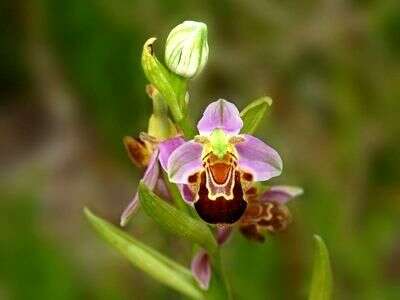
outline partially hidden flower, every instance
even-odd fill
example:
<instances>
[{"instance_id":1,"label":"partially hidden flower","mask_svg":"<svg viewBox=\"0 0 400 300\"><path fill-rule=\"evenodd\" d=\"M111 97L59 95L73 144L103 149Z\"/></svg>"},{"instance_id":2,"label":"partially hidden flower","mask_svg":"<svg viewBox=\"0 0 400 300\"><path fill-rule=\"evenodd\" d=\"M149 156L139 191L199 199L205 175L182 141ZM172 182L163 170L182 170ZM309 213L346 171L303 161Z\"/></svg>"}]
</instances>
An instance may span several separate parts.
<instances>
[{"instance_id":1,"label":"partially hidden flower","mask_svg":"<svg viewBox=\"0 0 400 300\"><path fill-rule=\"evenodd\" d=\"M209 286L209 283L211 279L212 271L211 266L210 257L207 252L201 249L201 250L196 253L192 260L191 265L191 269L193 276L198 283L201 288L205 290L207 290Z\"/></svg>"},{"instance_id":2,"label":"partially hidden flower","mask_svg":"<svg viewBox=\"0 0 400 300\"><path fill-rule=\"evenodd\" d=\"M196 280L201 288L207 290L212 276L212 267L209 254L205 250L201 249L196 252L192 259L191 266L192 275ZM216 226L215 237L217 241L218 245L222 245L228 240L231 235L234 226L224 224L220 224Z\"/></svg>"},{"instance_id":3,"label":"partially hidden flower","mask_svg":"<svg viewBox=\"0 0 400 300\"><path fill-rule=\"evenodd\" d=\"M160 172L160 164L165 168L166 162L173 151L185 142L183 138L179 136L160 141L143 133L139 139L135 139L127 136L124 140L125 147L129 150L127 151L133 162L140 160L138 158L149 156L148 152L152 152L147 164L144 167L146 168L143 176L141 180L150 190L154 190L158 195L165 199L169 199L169 193ZM128 205L122 213L120 221L121 226L125 226L139 206L139 196L137 191ZM185 189L180 185L182 195L185 195ZM150 146L140 146L138 145L152 145ZM136 152L129 152L133 150Z\"/></svg>"},{"instance_id":4,"label":"partially hidden flower","mask_svg":"<svg viewBox=\"0 0 400 300\"><path fill-rule=\"evenodd\" d=\"M243 215L248 205L247 194L251 189L253 182L264 181L281 174L282 168L282 161L278 153L272 148L254 136L246 134L239 134L243 124L238 110L233 103L221 99L209 105L197 125L200 135L178 147L169 157L166 169L168 173L170 181L188 187L192 195L194 206L199 216L205 221L212 224L232 224L238 221Z\"/></svg>"},{"instance_id":5,"label":"partially hidden flower","mask_svg":"<svg viewBox=\"0 0 400 300\"><path fill-rule=\"evenodd\" d=\"M248 197L249 204L247 209L239 223L240 232L249 239L261 242L265 240L264 234L267 232L274 233L285 230L291 221L291 215L289 210L286 205L288 201L302 194L304 192L301 188L293 186L280 186L272 186L259 195L254 188L253 195Z\"/></svg>"},{"instance_id":6,"label":"partially hidden flower","mask_svg":"<svg viewBox=\"0 0 400 300\"><path fill-rule=\"evenodd\" d=\"M165 51L165 61L169 69L180 76L187 78L192 78L201 72L205 65L208 59L209 49L207 39L207 25L201 22L189 21L185 21L174 28L170 33L167 39Z\"/></svg>"}]
</instances>

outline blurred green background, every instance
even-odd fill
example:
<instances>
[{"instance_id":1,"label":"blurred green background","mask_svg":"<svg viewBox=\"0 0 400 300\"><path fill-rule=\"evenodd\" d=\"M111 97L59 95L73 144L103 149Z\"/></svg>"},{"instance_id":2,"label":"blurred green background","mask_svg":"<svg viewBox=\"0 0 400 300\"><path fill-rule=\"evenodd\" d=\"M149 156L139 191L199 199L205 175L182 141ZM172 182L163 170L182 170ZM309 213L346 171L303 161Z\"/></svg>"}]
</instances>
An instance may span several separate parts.
<instances>
[{"instance_id":1,"label":"blurred green background","mask_svg":"<svg viewBox=\"0 0 400 300\"><path fill-rule=\"evenodd\" d=\"M1 3L0 67L1 87L0 134L1 138L0 157L0 299L180 299L180 295L162 286L136 269L96 236L83 217L82 208L86 205L105 218L117 224L121 212L134 192L139 174L125 155L121 139L125 135L136 135L146 128L151 105L144 92L145 79L140 66L140 56L143 43L150 36L158 36L158 54L161 58L165 39L171 28L186 19L201 20L209 26L210 57L206 69L191 87L191 114L195 120L209 101L222 97L233 101L242 109L249 100L265 94L274 98L272 111L257 134L280 152L284 162L284 173L272 183L301 185L306 194L290 204L295 220L287 232L269 237L264 245L247 241L237 232L223 250L224 261L236 299L306 299L313 261L312 234L317 233L324 238L330 251L335 283L335 299L400 299L400 2L396 0L381 1L299 0L168 1L100 0L15 0ZM144 213L140 212L127 230L140 239L188 266L191 255L190 245L161 231Z\"/></svg>"}]
</instances>

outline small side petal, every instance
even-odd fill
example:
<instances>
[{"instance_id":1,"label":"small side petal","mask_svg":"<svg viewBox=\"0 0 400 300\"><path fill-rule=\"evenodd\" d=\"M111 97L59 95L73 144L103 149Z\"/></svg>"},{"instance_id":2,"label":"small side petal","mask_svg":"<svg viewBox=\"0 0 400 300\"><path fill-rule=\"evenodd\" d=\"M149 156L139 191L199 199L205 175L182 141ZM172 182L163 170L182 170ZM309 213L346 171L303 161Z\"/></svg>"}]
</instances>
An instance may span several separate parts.
<instances>
[{"instance_id":1,"label":"small side petal","mask_svg":"<svg viewBox=\"0 0 400 300\"><path fill-rule=\"evenodd\" d=\"M282 171L282 161L278 153L272 148L266 144L262 141L250 135L244 134L244 141L235 145L237 151L239 155L239 167L245 170L250 172L254 177L254 181L264 181L276 176L280 175Z\"/></svg>"},{"instance_id":2,"label":"small side petal","mask_svg":"<svg viewBox=\"0 0 400 300\"><path fill-rule=\"evenodd\" d=\"M171 198L171 196L164 180L162 177L159 177L155 186L154 190L155 194L165 200L170 200Z\"/></svg>"},{"instance_id":3,"label":"small side petal","mask_svg":"<svg viewBox=\"0 0 400 300\"><path fill-rule=\"evenodd\" d=\"M281 185L283 186L273 186L264 192L260 197L260 201L263 202L277 202L281 204L284 204L295 197L299 196L303 193L303 189L299 187L293 186L285 186Z\"/></svg>"},{"instance_id":4,"label":"small side petal","mask_svg":"<svg viewBox=\"0 0 400 300\"><path fill-rule=\"evenodd\" d=\"M148 166L142 179L142 180L151 190L155 188L157 181L159 177L158 150L155 150L152 155ZM138 195L137 192L127 207L122 213L120 222L121 226L125 226L128 222L131 217L138 207L139 202L138 199Z\"/></svg>"},{"instance_id":5,"label":"small side petal","mask_svg":"<svg viewBox=\"0 0 400 300\"><path fill-rule=\"evenodd\" d=\"M137 209L139 205L139 199L137 191L134 196L127 207L126 207L121 216L120 221L120 226L126 226L130 219L137 210Z\"/></svg>"},{"instance_id":6,"label":"small side petal","mask_svg":"<svg viewBox=\"0 0 400 300\"><path fill-rule=\"evenodd\" d=\"M170 156L167 166L167 171L171 182L183 184L187 184L189 176L197 172L202 166L201 156L203 147L199 144L192 141L190 141L183 144L176 149Z\"/></svg>"},{"instance_id":7,"label":"small side petal","mask_svg":"<svg viewBox=\"0 0 400 300\"><path fill-rule=\"evenodd\" d=\"M221 129L228 133L234 134L238 134L243 126L243 122L241 118L240 119L240 114L237 108L234 104L222 99L220 99L210 104L209 104L205 111L204 110L203 116L198 123L197 127L201 135L207 135L211 133L215 128Z\"/></svg>"},{"instance_id":8,"label":"small side petal","mask_svg":"<svg viewBox=\"0 0 400 300\"><path fill-rule=\"evenodd\" d=\"M189 204L192 204L194 200L194 195L193 193L188 186L189 185L183 184L178 184L178 187L182 196L183 200Z\"/></svg>"},{"instance_id":9,"label":"small side petal","mask_svg":"<svg viewBox=\"0 0 400 300\"><path fill-rule=\"evenodd\" d=\"M159 155L159 160L162 167L166 172L167 170L167 166L168 160L173 151L174 151L180 146L185 143L185 140L181 137L175 137L166 140L160 143L159 142L158 148L160 152Z\"/></svg>"},{"instance_id":10,"label":"small side petal","mask_svg":"<svg viewBox=\"0 0 400 300\"><path fill-rule=\"evenodd\" d=\"M191 268L193 276L196 280L201 288L205 290L207 290L208 289L211 277L211 267L209 255L203 250L201 250L192 258Z\"/></svg>"}]
</instances>

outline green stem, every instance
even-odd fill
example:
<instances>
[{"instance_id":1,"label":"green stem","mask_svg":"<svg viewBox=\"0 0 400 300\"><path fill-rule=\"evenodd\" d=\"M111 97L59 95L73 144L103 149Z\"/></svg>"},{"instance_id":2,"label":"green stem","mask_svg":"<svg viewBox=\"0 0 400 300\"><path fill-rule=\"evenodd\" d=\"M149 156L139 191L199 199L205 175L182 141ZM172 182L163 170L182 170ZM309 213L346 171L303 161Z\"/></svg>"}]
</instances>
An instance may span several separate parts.
<instances>
[{"instance_id":1,"label":"green stem","mask_svg":"<svg viewBox=\"0 0 400 300\"><path fill-rule=\"evenodd\" d=\"M178 77L181 79L175 81L174 90L175 90L176 98L173 102L179 105L172 107L176 110L179 110L179 113L174 112L171 106L170 107L172 115L175 121L179 126L182 130L186 138L191 139L197 134L195 133L192 120L188 117L188 110L186 98L188 86L188 80L181 77Z\"/></svg>"},{"instance_id":2,"label":"green stem","mask_svg":"<svg viewBox=\"0 0 400 300\"><path fill-rule=\"evenodd\" d=\"M215 300L223 300L228 299L228 300L232 299L231 290L224 272L221 259L220 251L219 249L215 254L211 256L212 264L212 278L210 288L206 295L206 299Z\"/></svg>"},{"instance_id":3,"label":"green stem","mask_svg":"<svg viewBox=\"0 0 400 300\"><path fill-rule=\"evenodd\" d=\"M186 114L186 116L180 119L175 119L176 122L182 130L184 134L185 137L189 139L192 139L196 134L194 130L192 122L188 116Z\"/></svg>"},{"instance_id":4,"label":"green stem","mask_svg":"<svg viewBox=\"0 0 400 300\"><path fill-rule=\"evenodd\" d=\"M168 107L167 105L160 94L157 92L151 97L153 104L153 114L159 116L166 116L168 113Z\"/></svg>"}]
</instances>

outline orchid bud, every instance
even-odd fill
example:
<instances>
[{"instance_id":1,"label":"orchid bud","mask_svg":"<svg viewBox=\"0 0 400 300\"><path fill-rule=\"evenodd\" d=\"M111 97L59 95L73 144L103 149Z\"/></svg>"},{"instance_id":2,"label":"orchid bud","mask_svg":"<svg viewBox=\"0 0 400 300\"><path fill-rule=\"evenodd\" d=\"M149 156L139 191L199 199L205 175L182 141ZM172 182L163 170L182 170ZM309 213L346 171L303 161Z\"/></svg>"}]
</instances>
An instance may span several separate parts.
<instances>
[{"instance_id":1,"label":"orchid bud","mask_svg":"<svg viewBox=\"0 0 400 300\"><path fill-rule=\"evenodd\" d=\"M169 69L180 76L187 78L191 78L199 74L204 67L208 59L209 49L207 39L207 25L201 22L189 21L185 21L174 28L170 33L167 39L165 54L165 61Z\"/></svg>"},{"instance_id":2,"label":"orchid bud","mask_svg":"<svg viewBox=\"0 0 400 300\"><path fill-rule=\"evenodd\" d=\"M148 128L148 134L153 137L159 140L164 140L175 136L177 133L176 127L168 116L168 107L158 90L152 85L146 85L146 91L149 96L153 102L153 112L149 119Z\"/></svg>"}]
</instances>

